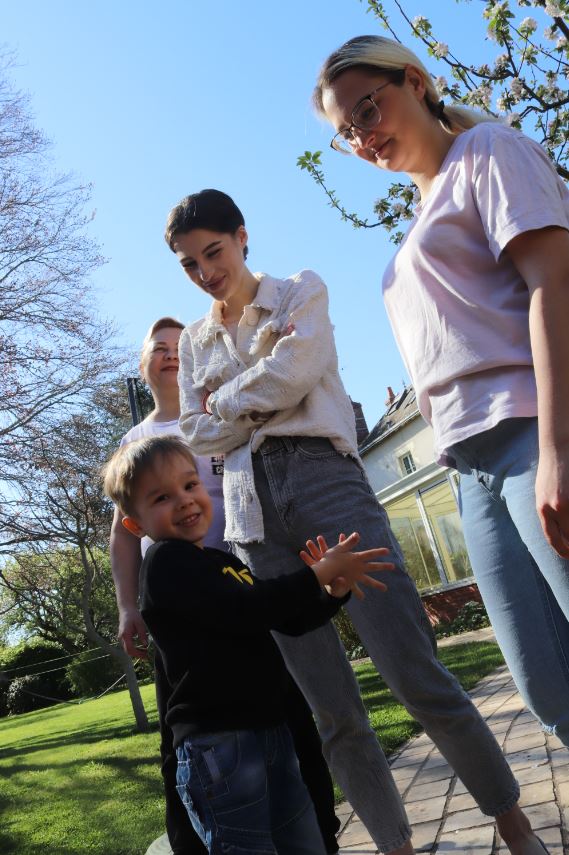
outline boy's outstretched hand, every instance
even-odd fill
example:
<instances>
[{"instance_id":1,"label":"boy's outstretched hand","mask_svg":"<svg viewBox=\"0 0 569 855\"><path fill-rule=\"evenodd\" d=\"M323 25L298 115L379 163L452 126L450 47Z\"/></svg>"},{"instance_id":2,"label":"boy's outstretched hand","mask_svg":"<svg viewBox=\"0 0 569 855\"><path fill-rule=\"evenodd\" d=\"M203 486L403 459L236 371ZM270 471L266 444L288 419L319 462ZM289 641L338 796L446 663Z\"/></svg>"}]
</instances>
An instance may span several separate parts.
<instances>
[{"instance_id":1,"label":"boy's outstretched hand","mask_svg":"<svg viewBox=\"0 0 569 855\"><path fill-rule=\"evenodd\" d=\"M327 587L333 597L343 597L350 589L358 599L364 599L364 594L359 585L365 585L386 591L388 586L368 574L373 572L395 570L395 565L390 562L381 562L374 560L389 554L388 548L378 548L357 552L352 551L361 538L357 532L346 538L342 533L336 546L329 548L324 537L320 535L316 538L316 543L312 540L307 541L307 549L300 552L300 557L315 573L321 585Z\"/></svg>"}]
</instances>

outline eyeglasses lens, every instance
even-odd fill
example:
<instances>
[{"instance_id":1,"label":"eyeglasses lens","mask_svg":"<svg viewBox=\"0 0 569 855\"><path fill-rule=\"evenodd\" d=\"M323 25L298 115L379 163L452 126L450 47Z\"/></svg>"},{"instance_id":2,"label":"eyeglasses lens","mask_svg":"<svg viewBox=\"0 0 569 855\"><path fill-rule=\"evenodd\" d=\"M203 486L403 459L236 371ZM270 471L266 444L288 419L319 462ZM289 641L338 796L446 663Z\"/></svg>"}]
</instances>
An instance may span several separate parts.
<instances>
[{"instance_id":1,"label":"eyeglasses lens","mask_svg":"<svg viewBox=\"0 0 569 855\"><path fill-rule=\"evenodd\" d=\"M381 115L378 107L373 100L370 98L365 100L358 106L353 115L353 123L355 127L364 130L372 130L379 122Z\"/></svg>"}]
</instances>

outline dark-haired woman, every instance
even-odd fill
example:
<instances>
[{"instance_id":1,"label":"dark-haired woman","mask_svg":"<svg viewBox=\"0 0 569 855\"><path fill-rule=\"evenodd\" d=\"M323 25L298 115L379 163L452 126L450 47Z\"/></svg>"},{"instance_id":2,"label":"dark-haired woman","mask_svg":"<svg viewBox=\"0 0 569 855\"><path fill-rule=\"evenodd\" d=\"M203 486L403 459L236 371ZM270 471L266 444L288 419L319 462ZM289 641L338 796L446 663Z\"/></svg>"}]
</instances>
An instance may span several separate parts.
<instances>
[{"instance_id":1,"label":"dark-haired woman","mask_svg":"<svg viewBox=\"0 0 569 855\"><path fill-rule=\"evenodd\" d=\"M413 583L405 571L401 553L366 478L357 453L354 413L340 379L325 284L310 270L285 279L252 273L245 264L248 237L242 214L231 198L217 190L206 190L185 198L170 214L165 237L190 279L214 300L207 317L185 328L180 340L181 427L197 453L225 453L226 536L241 557L260 577L272 577L297 568L299 550L316 531L335 543L341 533L360 532L362 547L389 546L396 569L385 578L389 591L353 597L347 608L370 657L397 697L421 723L487 814L498 816L499 829L515 855L537 855L536 840L518 804L519 788L490 730L452 675L437 661L431 628ZM299 639L277 638L288 666L315 713L327 759L340 786L382 852L406 855L413 852L405 810L360 698L354 675L334 627L330 624Z\"/></svg>"}]
</instances>

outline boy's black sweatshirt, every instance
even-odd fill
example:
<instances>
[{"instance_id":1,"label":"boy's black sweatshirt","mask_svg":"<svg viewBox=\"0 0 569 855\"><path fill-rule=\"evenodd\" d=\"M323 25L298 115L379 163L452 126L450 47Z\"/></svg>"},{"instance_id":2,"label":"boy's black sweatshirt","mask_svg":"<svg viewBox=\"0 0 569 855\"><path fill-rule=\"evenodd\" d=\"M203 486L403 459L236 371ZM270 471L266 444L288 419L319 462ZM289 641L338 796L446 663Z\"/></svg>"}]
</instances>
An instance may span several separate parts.
<instances>
[{"instance_id":1,"label":"boy's black sweatshirt","mask_svg":"<svg viewBox=\"0 0 569 855\"><path fill-rule=\"evenodd\" d=\"M260 580L235 556L219 550L198 547L184 540L165 540L152 545L147 552L142 567L142 616L163 658L167 677L173 689L165 720L173 730L175 746L191 733L270 727L284 721L284 699L290 679L280 652L270 633L271 628L289 635L299 635L325 624L348 598L336 599L322 590L313 571L307 567L272 580Z\"/></svg>"}]
</instances>

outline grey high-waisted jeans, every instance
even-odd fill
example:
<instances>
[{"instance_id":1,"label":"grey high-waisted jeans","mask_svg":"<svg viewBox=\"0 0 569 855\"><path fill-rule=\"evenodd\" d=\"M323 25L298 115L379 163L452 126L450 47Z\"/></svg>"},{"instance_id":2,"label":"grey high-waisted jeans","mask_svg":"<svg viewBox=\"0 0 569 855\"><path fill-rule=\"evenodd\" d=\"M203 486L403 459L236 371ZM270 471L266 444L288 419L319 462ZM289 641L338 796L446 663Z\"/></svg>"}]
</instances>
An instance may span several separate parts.
<instances>
[{"instance_id":1,"label":"grey high-waisted jeans","mask_svg":"<svg viewBox=\"0 0 569 855\"><path fill-rule=\"evenodd\" d=\"M329 441L321 437L268 438L253 457L256 488L262 505L265 533L264 543L235 543L236 553L263 579L297 570L301 564L298 554L307 539L322 533L332 545L341 533L360 532L360 549L388 545L397 569L380 577L390 587L386 593L366 588L363 602L352 597L346 608L373 662L397 698L421 724L487 815L499 815L511 809L519 797L519 788L491 732L455 678L437 660L434 636L413 582L404 569L400 549L359 463L336 452ZM385 758L370 725L359 694L357 683L334 626L330 623L297 639L274 633L287 664L314 711L327 758L335 778L380 850L387 853L404 845L411 833L405 810Z\"/></svg>"}]
</instances>

